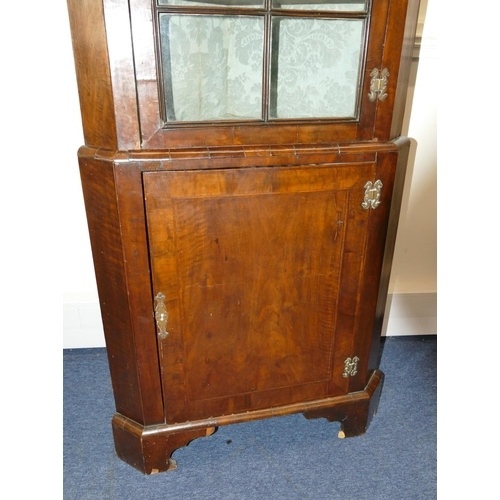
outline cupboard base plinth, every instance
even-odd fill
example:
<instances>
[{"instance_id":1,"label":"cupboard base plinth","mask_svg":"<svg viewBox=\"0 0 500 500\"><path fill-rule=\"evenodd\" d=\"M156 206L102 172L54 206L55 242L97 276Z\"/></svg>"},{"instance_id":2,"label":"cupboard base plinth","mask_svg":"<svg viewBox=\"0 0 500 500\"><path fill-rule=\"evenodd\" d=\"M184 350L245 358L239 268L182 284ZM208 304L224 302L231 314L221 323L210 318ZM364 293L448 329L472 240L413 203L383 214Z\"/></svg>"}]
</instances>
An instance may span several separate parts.
<instances>
[{"instance_id":1,"label":"cupboard base plinth","mask_svg":"<svg viewBox=\"0 0 500 500\"><path fill-rule=\"evenodd\" d=\"M174 451L189 444L194 439L211 435L220 426L298 413L303 413L306 419L325 418L329 421L340 421L341 425L340 437L353 437L364 433L377 409L384 375L380 370L374 370L364 390L346 395L258 410L182 423L144 426L120 414L115 414L112 421L116 452L121 459L145 474L153 474L177 469L177 462L170 458Z\"/></svg>"},{"instance_id":2,"label":"cupboard base plinth","mask_svg":"<svg viewBox=\"0 0 500 500\"><path fill-rule=\"evenodd\" d=\"M177 462L171 458L172 453L176 450L187 445L194 439L211 435L216 429L209 426L201 428L178 430L172 430L166 425L143 426L120 414L115 414L112 420L113 433L116 452L119 458L145 474L151 474L173 470L177 469Z\"/></svg>"},{"instance_id":3,"label":"cupboard base plinth","mask_svg":"<svg viewBox=\"0 0 500 500\"><path fill-rule=\"evenodd\" d=\"M304 412L304 416L308 419L321 418L325 418L330 422L340 422L341 426L338 435L339 438L353 437L364 434L377 410L383 383L383 373L377 370L373 374L367 386L363 392L368 397L364 398L358 398L354 401L342 403L333 406Z\"/></svg>"}]
</instances>

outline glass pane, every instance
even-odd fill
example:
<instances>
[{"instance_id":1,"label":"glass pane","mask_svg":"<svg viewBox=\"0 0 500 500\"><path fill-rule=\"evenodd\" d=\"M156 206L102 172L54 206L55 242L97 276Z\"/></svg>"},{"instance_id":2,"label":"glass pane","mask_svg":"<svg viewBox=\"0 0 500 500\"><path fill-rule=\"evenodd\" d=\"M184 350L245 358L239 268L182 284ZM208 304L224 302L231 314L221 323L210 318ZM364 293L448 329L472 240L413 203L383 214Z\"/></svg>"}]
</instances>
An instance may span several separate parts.
<instances>
[{"instance_id":1,"label":"glass pane","mask_svg":"<svg viewBox=\"0 0 500 500\"><path fill-rule=\"evenodd\" d=\"M272 29L272 58L271 63L270 118L352 118L356 116L358 88L360 80L361 58L364 41L364 20L355 19L349 20L330 19L274 18Z\"/></svg>"},{"instance_id":2,"label":"glass pane","mask_svg":"<svg viewBox=\"0 0 500 500\"><path fill-rule=\"evenodd\" d=\"M264 38L264 17L228 16L202 16L161 14L160 19L161 47L167 117L167 121L184 121L262 119L263 42Z\"/></svg>"},{"instance_id":3,"label":"glass pane","mask_svg":"<svg viewBox=\"0 0 500 500\"><path fill-rule=\"evenodd\" d=\"M264 3L264 0L158 0L158 5L162 6L164 5L187 6L205 6L209 7L213 6L218 7L229 7L233 6L238 7L262 7Z\"/></svg>"},{"instance_id":4,"label":"glass pane","mask_svg":"<svg viewBox=\"0 0 500 500\"><path fill-rule=\"evenodd\" d=\"M288 9L305 10L335 11L350 12L364 12L366 9L366 0L314 0L310 1L304 0L273 0L273 7L276 8Z\"/></svg>"}]
</instances>

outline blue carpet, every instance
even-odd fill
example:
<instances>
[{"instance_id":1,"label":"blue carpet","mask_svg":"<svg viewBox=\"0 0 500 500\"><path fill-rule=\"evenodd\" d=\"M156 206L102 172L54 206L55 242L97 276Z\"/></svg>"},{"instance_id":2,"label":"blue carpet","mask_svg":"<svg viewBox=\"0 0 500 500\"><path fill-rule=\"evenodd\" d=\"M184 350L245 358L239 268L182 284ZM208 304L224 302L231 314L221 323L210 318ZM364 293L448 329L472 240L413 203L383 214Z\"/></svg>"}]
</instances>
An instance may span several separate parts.
<instances>
[{"instance_id":1,"label":"blue carpet","mask_svg":"<svg viewBox=\"0 0 500 500\"><path fill-rule=\"evenodd\" d=\"M64 350L64 499L69 500L142 500L177 499L200 500L316 500L337 499L341 500L436 499L436 354L437 340L435 336L420 337L388 337L382 344L381 370L386 374L378 411L365 435L347 439L337 439L340 423L329 423L324 419L306 420L301 414L221 427L212 436L196 440L172 454L178 463L177 471L145 476L120 460L115 454L110 421L115 411L105 349Z\"/></svg>"}]
</instances>

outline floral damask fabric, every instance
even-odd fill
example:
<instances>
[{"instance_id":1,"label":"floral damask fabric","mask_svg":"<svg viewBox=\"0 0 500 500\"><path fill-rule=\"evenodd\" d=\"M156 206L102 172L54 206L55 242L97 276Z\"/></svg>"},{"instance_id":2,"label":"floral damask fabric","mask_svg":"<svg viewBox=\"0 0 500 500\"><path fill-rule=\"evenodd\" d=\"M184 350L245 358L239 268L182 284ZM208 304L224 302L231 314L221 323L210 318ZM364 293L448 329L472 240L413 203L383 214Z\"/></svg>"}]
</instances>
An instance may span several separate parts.
<instances>
[{"instance_id":1,"label":"floral damask fabric","mask_svg":"<svg viewBox=\"0 0 500 500\"><path fill-rule=\"evenodd\" d=\"M356 20L283 19L274 21L279 24L279 37L276 118L341 117L354 117L355 111L359 73L361 45L364 21Z\"/></svg>"},{"instance_id":2,"label":"floral damask fabric","mask_svg":"<svg viewBox=\"0 0 500 500\"><path fill-rule=\"evenodd\" d=\"M260 16L236 16L161 14L160 19L162 59L168 121L238 120L262 119L264 38L264 18ZM271 56L272 63L270 81L270 118L353 117L355 112L364 24L364 20L354 19L346 20L279 17L274 19L271 50L278 54Z\"/></svg>"},{"instance_id":3,"label":"floral damask fabric","mask_svg":"<svg viewBox=\"0 0 500 500\"><path fill-rule=\"evenodd\" d=\"M170 59L171 71L165 71L165 86L172 86L173 118L178 121L189 121L231 119L260 119L262 112L262 86L264 23L263 17L163 15L161 22L161 29L164 42L163 49L164 61Z\"/></svg>"}]
</instances>

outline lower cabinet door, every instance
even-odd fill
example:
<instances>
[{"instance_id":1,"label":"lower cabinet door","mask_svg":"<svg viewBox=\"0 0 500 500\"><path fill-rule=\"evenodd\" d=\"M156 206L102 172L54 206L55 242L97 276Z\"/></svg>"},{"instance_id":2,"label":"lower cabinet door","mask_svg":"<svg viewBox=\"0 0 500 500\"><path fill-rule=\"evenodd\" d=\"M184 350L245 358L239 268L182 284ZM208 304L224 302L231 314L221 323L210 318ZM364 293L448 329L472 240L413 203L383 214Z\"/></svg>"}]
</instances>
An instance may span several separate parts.
<instances>
[{"instance_id":1,"label":"lower cabinet door","mask_svg":"<svg viewBox=\"0 0 500 500\"><path fill-rule=\"evenodd\" d=\"M368 162L352 164L328 164L320 166L274 167L195 171L158 171L143 173L153 290L157 317L159 357L167 424L262 409L341 395L348 392L348 375L356 376L356 368L346 371L346 359L352 358L360 283L367 237L369 212L361 206L366 182L374 179L376 163Z\"/></svg>"}]
</instances>

